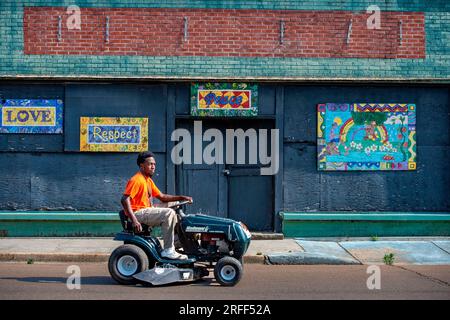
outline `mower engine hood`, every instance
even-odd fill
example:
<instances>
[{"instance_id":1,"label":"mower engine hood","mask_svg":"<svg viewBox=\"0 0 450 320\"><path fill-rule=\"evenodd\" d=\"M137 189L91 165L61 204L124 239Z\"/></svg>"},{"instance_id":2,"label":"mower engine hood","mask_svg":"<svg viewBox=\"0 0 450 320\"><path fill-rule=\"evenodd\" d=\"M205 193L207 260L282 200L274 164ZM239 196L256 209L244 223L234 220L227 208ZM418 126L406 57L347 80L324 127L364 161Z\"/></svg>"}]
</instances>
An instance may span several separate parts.
<instances>
[{"instance_id":1,"label":"mower engine hood","mask_svg":"<svg viewBox=\"0 0 450 320\"><path fill-rule=\"evenodd\" d=\"M241 223L231 219L201 214L191 214L183 217L181 221L181 226L185 232L194 233L216 233L224 234L227 240L235 243L235 250L240 251L239 255L244 254L247 250L251 240L251 234Z\"/></svg>"}]
</instances>

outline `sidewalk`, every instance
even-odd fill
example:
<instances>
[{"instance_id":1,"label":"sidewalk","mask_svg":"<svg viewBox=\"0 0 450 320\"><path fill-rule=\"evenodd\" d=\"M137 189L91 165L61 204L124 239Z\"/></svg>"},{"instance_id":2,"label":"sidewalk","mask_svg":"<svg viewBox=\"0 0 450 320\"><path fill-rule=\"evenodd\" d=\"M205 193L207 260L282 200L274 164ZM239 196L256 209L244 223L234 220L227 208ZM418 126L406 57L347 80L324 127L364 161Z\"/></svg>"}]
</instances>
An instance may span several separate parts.
<instances>
[{"instance_id":1,"label":"sidewalk","mask_svg":"<svg viewBox=\"0 0 450 320\"><path fill-rule=\"evenodd\" d=\"M333 265L352 264L384 264L383 257L392 253L395 265L415 264L420 265L450 265L450 237L435 237L405 238L397 237L395 238L380 238L374 241L368 238L333 239L290 238L279 240L253 240L244 258L244 263L273 264L329 264ZM106 262L111 252L122 243L118 241L114 241L110 238L0 238L0 261L16 262L20 261L47 262Z\"/></svg>"}]
</instances>

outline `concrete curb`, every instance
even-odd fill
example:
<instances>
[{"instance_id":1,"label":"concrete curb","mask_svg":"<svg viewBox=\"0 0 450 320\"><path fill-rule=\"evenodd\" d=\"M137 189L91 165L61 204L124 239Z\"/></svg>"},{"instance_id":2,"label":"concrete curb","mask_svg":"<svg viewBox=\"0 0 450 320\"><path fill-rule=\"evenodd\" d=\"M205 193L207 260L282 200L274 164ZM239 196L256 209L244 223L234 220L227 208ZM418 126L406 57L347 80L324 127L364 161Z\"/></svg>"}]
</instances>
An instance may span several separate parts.
<instances>
[{"instance_id":1,"label":"concrete curb","mask_svg":"<svg viewBox=\"0 0 450 320\"><path fill-rule=\"evenodd\" d=\"M82 254L76 253L72 254L68 253L61 254L47 253L0 253L0 261L19 262L25 261L42 262L106 262L109 258L109 254Z\"/></svg>"},{"instance_id":2,"label":"concrete curb","mask_svg":"<svg viewBox=\"0 0 450 320\"><path fill-rule=\"evenodd\" d=\"M110 254L101 254L93 253L95 254L63 253L64 254L56 253L0 253L0 261L5 262L26 262L30 261L35 262L101 262L108 262ZM265 264L266 260L265 256L261 255L249 255L244 257L244 264Z\"/></svg>"},{"instance_id":3,"label":"concrete curb","mask_svg":"<svg viewBox=\"0 0 450 320\"><path fill-rule=\"evenodd\" d=\"M243 262L244 260L244 264L266 264L266 257L262 255L251 255L245 256L244 254Z\"/></svg>"},{"instance_id":4,"label":"concrete curb","mask_svg":"<svg viewBox=\"0 0 450 320\"><path fill-rule=\"evenodd\" d=\"M272 254L267 256L267 261L269 264L280 265L361 265L362 263L354 259L338 257L330 255L326 255L314 253L300 252L290 253Z\"/></svg>"},{"instance_id":5,"label":"concrete curb","mask_svg":"<svg viewBox=\"0 0 450 320\"><path fill-rule=\"evenodd\" d=\"M252 235L252 240L282 240L284 239L284 235L282 233L262 232L253 232Z\"/></svg>"}]
</instances>

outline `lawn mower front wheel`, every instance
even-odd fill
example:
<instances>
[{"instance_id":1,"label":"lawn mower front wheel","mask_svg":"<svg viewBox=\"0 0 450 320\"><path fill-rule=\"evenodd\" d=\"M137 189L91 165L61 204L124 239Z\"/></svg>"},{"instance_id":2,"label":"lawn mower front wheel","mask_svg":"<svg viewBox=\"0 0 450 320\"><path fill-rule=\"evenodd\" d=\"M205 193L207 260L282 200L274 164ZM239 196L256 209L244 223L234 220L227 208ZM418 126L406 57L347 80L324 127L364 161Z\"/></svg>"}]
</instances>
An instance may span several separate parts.
<instances>
[{"instance_id":1,"label":"lawn mower front wheel","mask_svg":"<svg viewBox=\"0 0 450 320\"><path fill-rule=\"evenodd\" d=\"M242 276L243 272L243 268L241 263L236 259L232 257L222 257L216 264L214 270L214 275L217 282L224 286L233 286L237 284L240 280Z\"/></svg>"}]
</instances>

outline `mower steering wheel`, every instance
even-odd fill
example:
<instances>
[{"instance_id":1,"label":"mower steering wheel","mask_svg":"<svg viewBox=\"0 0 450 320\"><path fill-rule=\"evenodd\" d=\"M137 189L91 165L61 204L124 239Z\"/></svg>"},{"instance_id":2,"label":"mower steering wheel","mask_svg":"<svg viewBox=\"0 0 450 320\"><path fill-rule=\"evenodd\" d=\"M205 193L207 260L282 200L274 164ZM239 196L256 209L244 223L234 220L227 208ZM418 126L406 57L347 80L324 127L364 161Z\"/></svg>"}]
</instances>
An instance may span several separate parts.
<instances>
[{"instance_id":1,"label":"mower steering wheel","mask_svg":"<svg viewBox=\"0 0 450 320\"><path fill-rule=\"evenodd\" d=\"M191 204L192 202L185 200L186 201L182 201L177 203L170 206L168 207L174 209L182 206L187 204Z\"/></svg>"}]
</instances>

